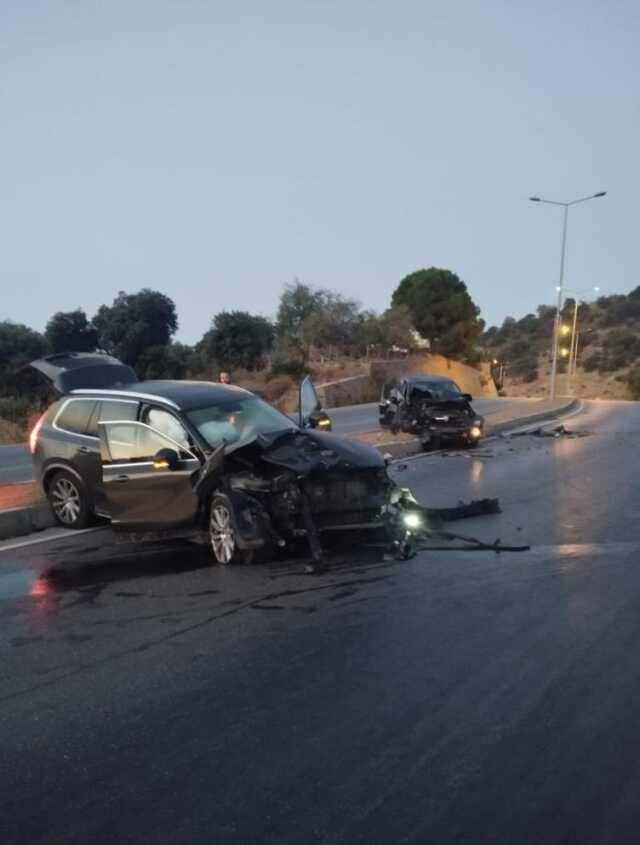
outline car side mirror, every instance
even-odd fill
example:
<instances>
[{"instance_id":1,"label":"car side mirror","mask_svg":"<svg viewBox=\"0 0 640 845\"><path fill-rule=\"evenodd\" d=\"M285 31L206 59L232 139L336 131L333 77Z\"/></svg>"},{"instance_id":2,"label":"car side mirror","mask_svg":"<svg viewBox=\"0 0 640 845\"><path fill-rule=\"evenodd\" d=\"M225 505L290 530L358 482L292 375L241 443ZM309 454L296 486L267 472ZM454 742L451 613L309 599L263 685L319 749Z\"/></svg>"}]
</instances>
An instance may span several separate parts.
<instances>
[{"instance_id":1,"label":"car side mirror","mask_svg":"<svg viewBox=\"0 0 640 845\"><path fill-rule=\"evenodd\" d=\"M332 423L330 417L325 411L320 409L311 413L307 419L306 427L313 429L318 429L324 431L332 431Z\"/></svg>"},{"instance_id":2,"label":"car side mirror","mask_svg":"<svg viewBox=\"0 0 640 845\"><path fill-rule=\"evenodd\" d=\"M467 393L463 394L462 395L462 399L465 401L470 403L473 399L473 397L471 394Z\"/></svg>"},{"instance_id":3,"label":"car side mirror","mask_svg":"<svg viewBox=\"0 0 640 845\"><path fill-rule=\"evenodd\" d=\"M156 453L153 459L153 464L155 469L168 469L171 471L177 470L179 465L179 456L176 451L170 448L163 448Z\"/></svg>"}]
</instances>

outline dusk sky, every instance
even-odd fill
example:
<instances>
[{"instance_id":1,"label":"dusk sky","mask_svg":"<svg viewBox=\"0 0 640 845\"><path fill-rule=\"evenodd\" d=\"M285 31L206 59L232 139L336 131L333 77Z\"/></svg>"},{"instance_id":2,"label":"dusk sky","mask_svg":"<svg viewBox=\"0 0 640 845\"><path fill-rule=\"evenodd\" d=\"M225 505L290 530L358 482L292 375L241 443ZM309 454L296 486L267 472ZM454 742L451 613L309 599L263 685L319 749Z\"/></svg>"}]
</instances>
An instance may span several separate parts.
<instances>
[{"instance_id":1,"label":"dusk sky","mask_svg":"<svg viewBox=\"0 0 640 845\"><path fill-rule=\"evenodd\" d=\"M120 290L158 289L175 299L180 319L179 340L197 341L217 311L236 308L273 316L283 284L294 278L340 291L371 308L384 309L402 276L420 267L443 266L460 274L489 324L553 301L559 262L562 210L528 202L532 194L565 201L604 189L609 194L570 211L566 281L574 289L625 293L640 284L640 167L640 5L637 0L517 3L495 0L292 1L112 0L108 2L5 0L0 5L0 182L1 186L0 317L42 329L52 312L83 307L90 316Z\"/></svg>"}]
</instances>

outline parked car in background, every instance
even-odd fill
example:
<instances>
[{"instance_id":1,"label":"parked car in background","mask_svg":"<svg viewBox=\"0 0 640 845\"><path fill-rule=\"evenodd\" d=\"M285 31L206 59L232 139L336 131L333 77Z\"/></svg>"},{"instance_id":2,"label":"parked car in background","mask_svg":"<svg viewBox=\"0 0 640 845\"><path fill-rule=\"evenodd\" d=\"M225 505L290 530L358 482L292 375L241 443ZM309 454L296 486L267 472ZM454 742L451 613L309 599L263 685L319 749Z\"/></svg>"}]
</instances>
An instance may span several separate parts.
<instances>
[{"instance_id":1,"label":"parked car in background","mask_svg":"<svg viewBox=\"0 0 640 845\"><path fill-rule=\"evenodd\" d=\"M137 381L134 371L116 359L94 352L50 356L31 365L45 376L60 395L34 427L30 440L36 476L58 522L69 528L84 528L96 515L110 519L115 530L136 531L190 528L208 531L214 558L221 564L268 559L276 549L306 537L313 557L320 558L324 533L371 530L381 532L391 540L405 535L406 525L416 523L417 505L407 491L399 490L388 475L384 459L376 449L319 430L326 418L310 378L301 382L298 423L253 394L236 386L194 381ZM404 511L413 511L413 519L405 522Z\"/></svg>"},{"instance_id":2,"label":"parked car in background","mask_svg":"<svg viewBox=\"0 0 640 845\"><path fill-rule=\"evenodd\" d=\"M429 375L413 375L389 382L384 386L379 407L379 424L394 431L415 434L426 448L437 448L441 445L450 443L470 447L475 447L483 435L484 419L473 410L471 394L463 393L455 382L447 378Z\"/></svg>"}]
</instances>

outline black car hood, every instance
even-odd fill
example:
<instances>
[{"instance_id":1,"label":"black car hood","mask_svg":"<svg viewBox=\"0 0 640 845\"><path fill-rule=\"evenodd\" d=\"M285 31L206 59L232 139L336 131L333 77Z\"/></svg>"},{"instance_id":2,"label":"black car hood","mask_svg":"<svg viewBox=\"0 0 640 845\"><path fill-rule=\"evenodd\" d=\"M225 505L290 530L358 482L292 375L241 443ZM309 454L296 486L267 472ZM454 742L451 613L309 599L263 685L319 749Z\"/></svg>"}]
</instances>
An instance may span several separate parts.
<instances>
[{"instance_id":1,"label":"black car hood","mask_svg":"<svg viewBox=\"0 0 640 845\"><path fill-rule=\"evenodd\" d=\"M237 455L245 450L258 448L260 458L265 462L294 471L300 475L306 475L316 470L380 469L385 467L385 462L379 451L373 447L335 435L311 430L293 430L267 436L260 436L249 443L240 445L228 451Z\"/></svg>"},{"instance_id":2,"label":"black car hood","mask_svg":"<svg viewBox=\"0 0 640 845\"><path fill-rule=\"evenodd\" d=\"M71 353L56 354L31 362L29 366L41 373L58 393L65 394L77 389L106 389L135 384L138 380L135 371L117 359L102 353Z\"/></svg>"}]
</instances>

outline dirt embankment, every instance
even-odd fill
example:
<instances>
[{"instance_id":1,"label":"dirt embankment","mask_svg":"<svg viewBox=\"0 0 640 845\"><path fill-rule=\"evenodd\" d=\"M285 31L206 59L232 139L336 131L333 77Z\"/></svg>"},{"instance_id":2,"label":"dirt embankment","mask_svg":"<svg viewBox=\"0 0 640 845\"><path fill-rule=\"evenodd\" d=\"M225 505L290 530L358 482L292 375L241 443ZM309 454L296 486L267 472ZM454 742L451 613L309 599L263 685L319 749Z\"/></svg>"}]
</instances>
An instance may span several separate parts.
<instances>
[{"instance_id":1,"label":"dirt embankment","mask_svg":"<svg viewBox=\"0 0 640 845\"><path fill-rule=\"evenodd\" d=\"M586 373L579 368L576 376L569 382L566 374L559 374L557 378L557 396L572 395L582 399L600 399L627 400L631 398L629 394L626 382L626 370L601 374L597 372ZM525 382L507 377L504 386L504 395L516 397L543 397L549 394L549 372L544 372L534 382Z\"/></svg>"},{"instance_id":2,"label":"dirt embankment","mask_svg":"<svg viewBox=\"0 0 640 845\"><path fill-rule=\"evenodd\" d=\"M429 374L447 377L455 381L463 391L476 396L495 397L497 393L487 367L480 370L439 355L417 355L407 359L388 361L371 361L368 373L324 383L317 380L318 390L326 407L334 407L378 401L383 385L392 379L411 374Z\"/></svg>"}]
</instances>

